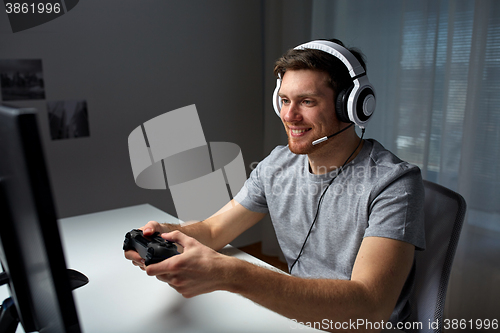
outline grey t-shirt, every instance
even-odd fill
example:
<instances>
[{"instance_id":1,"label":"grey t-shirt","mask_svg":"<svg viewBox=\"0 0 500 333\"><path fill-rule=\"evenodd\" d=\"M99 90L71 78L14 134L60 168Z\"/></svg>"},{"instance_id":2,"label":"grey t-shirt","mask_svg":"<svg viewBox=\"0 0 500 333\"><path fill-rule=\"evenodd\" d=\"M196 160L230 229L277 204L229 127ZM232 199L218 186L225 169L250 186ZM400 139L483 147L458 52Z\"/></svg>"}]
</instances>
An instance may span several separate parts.
<instances>
[{"instance_id":1,"label":"grey t-shirt","mask_svg":"<svg viewBox=\"0 0 500 333\"><path fill-rule=\"evenodd\" d=\"M346 165L341 172L336 171L320 175L311 174L307 155L295 155L285 146L279 146L254 169L240 192L235 196L235 200L251 211L262 212L269 212L282 251L290 268L297 257L316 214L317 218L300 258L295 265L291 273L296 276L309 278L350 279L354 263L363 238L370 236L390 238L411 243L418 249L425 249L423 214L424 191L420 171L418 167L402 161L374 140L365 140L363 147L355 159ZM406 305L411 290L412 276L410 276L401 295L390 321L394 322L402 320L408 315ZM325 193L317 213L319 200L325 189ZM333 177L336 177L329 187L328 184Z\"/></svg>"}]
</instances>

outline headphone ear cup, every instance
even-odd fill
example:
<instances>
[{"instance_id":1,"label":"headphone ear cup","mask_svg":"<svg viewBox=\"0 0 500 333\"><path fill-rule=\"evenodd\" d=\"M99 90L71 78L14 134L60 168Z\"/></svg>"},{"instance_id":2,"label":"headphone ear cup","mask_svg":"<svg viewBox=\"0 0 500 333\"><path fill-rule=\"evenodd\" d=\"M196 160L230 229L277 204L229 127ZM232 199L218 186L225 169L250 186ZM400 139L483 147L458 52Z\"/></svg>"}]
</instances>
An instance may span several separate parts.
<instances>
[{"instance_id":1,"label":"headphone ear cup","mask_svg":"<svg viewBox=\"0 0 500 333\"><path fill-rule=\"evenodd\" d=\"M374 111L376 103L375 98L375 94L371 86L365 86L359 93L358 97L355 101L355 112L352 117L354 118L354 122L358 124L365 124L370 118Z\"/></svg>"},{"instance_id":2,"label":"headphone ear cup","mask_svg":"<svg viewBox=\"0 0 500 333\"><path fill-rule=\"evenodd\" d=\"M342 90L337 94L337 96L335 106L335 110L338 120L345 123L350 123L353 121L349 119L348 110L348 101L349 95L352 90L353 86L350 87Z\"/></svg>"}]
</instances>

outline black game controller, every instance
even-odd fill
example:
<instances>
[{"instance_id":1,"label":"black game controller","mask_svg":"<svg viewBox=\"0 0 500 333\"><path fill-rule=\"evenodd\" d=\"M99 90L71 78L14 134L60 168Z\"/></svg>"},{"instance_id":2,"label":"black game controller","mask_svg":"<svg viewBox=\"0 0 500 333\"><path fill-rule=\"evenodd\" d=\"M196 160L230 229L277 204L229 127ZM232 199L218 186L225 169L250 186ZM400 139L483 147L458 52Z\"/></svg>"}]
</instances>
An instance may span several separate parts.
<instances>
[{"instance_id":1,"label":"black game controller","mask_svg":"<svg viewBox=\"0 0 500 333\"><path fill-rule=\"evenodd\" d=\"M125 235L125 238L123 246L123 250L135 250L145 261L145 266L160 262L175 255L179 254L174 243L161 238L159 232L155 232L152 236L144 236L142 230L137 229L133 229Z\"/></svg>"}]
</instances>

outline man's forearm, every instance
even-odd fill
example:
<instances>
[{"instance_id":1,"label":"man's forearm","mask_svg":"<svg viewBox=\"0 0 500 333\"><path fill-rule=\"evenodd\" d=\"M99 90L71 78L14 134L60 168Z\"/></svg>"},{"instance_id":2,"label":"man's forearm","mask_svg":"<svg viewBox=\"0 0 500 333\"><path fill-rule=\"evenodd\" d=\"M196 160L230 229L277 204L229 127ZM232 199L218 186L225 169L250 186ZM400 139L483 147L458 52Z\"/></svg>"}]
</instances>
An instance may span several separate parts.
<instances>
[{"instance_id":1,"label":"man's forearm","mask_svg":"<svg viewBox=\"0 0 500 333\"><path fill-rule=\"evenodd\" d=\"M194 238L203 244L209 247L214 248L211 229L209 225L203 221L197 221L199 222L194 222L186 224L169 224L165 223L161 224L164 232L169 232L177 230L189 236Z\"/></svg>"},{"instance_id":2,"label":"man's forearm","mask_svg":"<svg viewBox=\"0 0 500 333\"><path fill-rule=\"evenodd\" d=\"M349 280L309 279L298 278L263 268L235 258L231 258L228 268L230 272L226 290L239 294L267 308L298 322L323 322L324 320L343 323L352 320L363 319L373 322L387 321L389 315L387 309L393 308L394 304L387 306L380 306L377 301L370 296L370 292L362 283Z\"/></svg>"},{"instance_id":3,"label":"man's forearm","mask_svg":"<svg viewBox=\"0 0 500 333\"><path fill-rule=\"evenodd\" d=\"M200 222L189 223L178 225L165 224L163 228L165 232L178 230L187 235L194 238L203 244L215 250L219 250L228 244L243 232L255 224L263 218L265 214L261 213L253 212L245 208L233 199L216 213L210 217Z\"/></svg>"},{"instance_id":4,"label":"man's forearm","mask_svg":"<svg viewBox=\"0 0 500 333\"><path fill-rule=\"evenodd\" d=\"M220 268L227 274L225 290L237 293L263 306L290 318L302 322L321 322L325 320L334 324L360 320L375 323L386 322L393 311L412 267L415 248L412 244L387 238L375 237L366 237L360 246L356 260L353 267L350 280L320 279L305 279L282 274L244 262L235 258L228 258ZM363 331L368 327L361 327L356 331Z\"/></svg>"}]
</instances>

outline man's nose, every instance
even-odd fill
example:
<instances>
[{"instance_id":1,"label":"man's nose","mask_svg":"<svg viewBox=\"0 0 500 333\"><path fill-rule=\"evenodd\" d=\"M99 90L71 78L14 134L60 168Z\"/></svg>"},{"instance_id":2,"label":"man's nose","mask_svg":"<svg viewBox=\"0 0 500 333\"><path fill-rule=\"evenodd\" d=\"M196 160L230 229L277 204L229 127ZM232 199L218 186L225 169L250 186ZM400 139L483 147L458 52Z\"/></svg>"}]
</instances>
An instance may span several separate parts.
<instances>
[{"instance_id":1,"label":"man's nose","mask_svg":"<svg viewBox=\"0 0 500 333\"><path fill-rule=\"evenodd\" d=\"M284 105L281 110L281 112L282 120L286 122L296 122L302 120L302 116L298 107L295 103L291 102L287 105Z\"/></svg>"}]
</instances>

